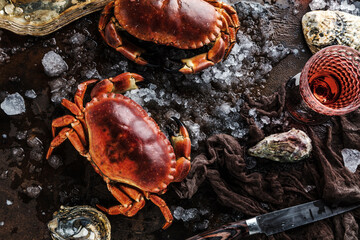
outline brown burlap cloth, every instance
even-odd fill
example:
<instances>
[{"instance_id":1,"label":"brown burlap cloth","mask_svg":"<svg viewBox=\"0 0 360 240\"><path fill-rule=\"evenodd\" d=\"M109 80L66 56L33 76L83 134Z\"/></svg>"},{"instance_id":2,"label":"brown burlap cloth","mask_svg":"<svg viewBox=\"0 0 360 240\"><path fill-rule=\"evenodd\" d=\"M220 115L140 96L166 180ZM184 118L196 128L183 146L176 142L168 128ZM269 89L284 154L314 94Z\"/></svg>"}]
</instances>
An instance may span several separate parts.
<instances>
[{"instance_id":1,"label":"brown burlap cloth","mask_svg":"<svg viewBox=\"0 0 360 240\"><path fill-rule=\"evenodd\" d=\"M288 120L289 124L271 124L261 129L257 127L253 118L248 114L250 109L255 108L259 115L267 116L273 119L280 117L284 112L284 86L271 97L266 97L256 102L248 98L243 107L242 114L250 127L247 142L240 142L230 135L222 134L214 135L207 139L207 152L193 158L191 171L187 177L176 190L179 196L183 198L191 198L204 180L209 181L219 200L224 205L233 208L251 217L317 199L323 199L328 205L343 205L360 202L360 180L359 169L354 173L350 172L344 165L340 149L347 148L360 149L360 110L341 117L334 117L328 123L317 126L307 126L296 123L293 119ZM272 168L258 171L251 171L246 166L246 150L266 136L278 132L288 131L292 127L303 130L312 138L313 149L311 157L296 164L273 163ZM356 220L360 215L360 210L355 210L337 216L268 237L264 235L258 235L256 239L358 239L358 224ZM257 159L257 167L269 160Z\"/></svg>"}]
</instances>

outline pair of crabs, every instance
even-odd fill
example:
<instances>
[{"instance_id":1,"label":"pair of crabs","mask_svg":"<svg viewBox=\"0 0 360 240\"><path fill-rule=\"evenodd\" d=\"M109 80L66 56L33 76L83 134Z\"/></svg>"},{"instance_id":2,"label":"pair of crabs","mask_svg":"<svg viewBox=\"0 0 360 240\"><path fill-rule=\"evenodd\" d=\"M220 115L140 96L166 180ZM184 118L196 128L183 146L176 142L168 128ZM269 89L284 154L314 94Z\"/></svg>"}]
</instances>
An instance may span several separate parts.
<instances>
[{"instance_id":1,"label":"pair of crabs","mask_svg":"<svg viewBox=\"0 0 360 240\"><path fill-rule=\"evenodd\" d=\"M79 153L90 161L96 172L101 175L107 185L108 189L121 204L108 208L98 205L100 209L112 215L121 214L128 216L134 216L144 205L147 198L160 208L166 220L163 230L171 224L173 217L166 203L158 195L166 192L168 185L172 182L180 182L186 177L190 169L190 161L191 143L188 132L180 120L173 118L178 126L179 130L178 134L173 133L170 142L153 119L146 112L143 108L132 100L120 94L125 91L136 88L136 82L142 81L143 77L134 73L124 73L112 78L101 80L89 80L80 84L74 98L74 103L63 98L62 103L73 115L66 115L52 121L52 130L53 138L46 156L48 160L55 148L68 139ZM102 13L99 24L99 30L107 43L128 58L139 64L146 65L147 61L140 56L145 51L121 36L123 30L140 39L183 49L195 49L211 43L213 47L207 52L188 59L183 59L184 66L179 70L184 73L193 73L215 64L228 55L235 42L235 36L239 26L239 21L235 10L229 5L213 0L115 0L107 5ZM84 106L84 98L88 85L98 82L91 91L91 101ZM64 127L57 133L56 128Z\"/></svg>"}]
</instances>

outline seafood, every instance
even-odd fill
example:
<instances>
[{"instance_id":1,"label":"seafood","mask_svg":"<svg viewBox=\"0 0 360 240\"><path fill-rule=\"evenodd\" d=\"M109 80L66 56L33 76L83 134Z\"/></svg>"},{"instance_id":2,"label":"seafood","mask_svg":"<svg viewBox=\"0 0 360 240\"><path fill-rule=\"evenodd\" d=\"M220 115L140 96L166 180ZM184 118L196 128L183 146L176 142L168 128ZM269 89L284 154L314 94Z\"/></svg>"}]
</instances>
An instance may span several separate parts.
<instances>
[{"instance_id":1,"label":"seafood","mask_svg":"<svg viewBox=\"0 0 360 240\"><path fill-rule=\"evenodd\" d=\"M301 160L308 157L310 154L312 149L311 140L306 133L300 130L292 128L290 131L282 133L274 134L266 137L254 146L247 151L252 156L262 158L266 158L274 161L287 162L293 162Z\"/></svg>"},{"instance_id":2,"label":"seafood","mask_svg":"<svg viewBox=\"0 0 360 240\"><path fill-rule=\"evenodd\" d=\"M191 142L186 128L178 119L174 118L179 128L179 134L172 133L171 139L172 145L153 119L149 117L146 111L139 105L132 100L116 92L121 92L138 87L135 82L143 80L142 76L132 73L124 73L112 78L106 79L99 82L94 86L91 92L92 99L84 108L83 99L88 85L96 82L99 80L90 80L80 84L74 98L74 102L63 99L62 104L76 116L66 115L52 121L52 131L54 138L51 143L47 155L47 160L51 155L53 150L68 138L79 153L90 161L96 172L102 176L109 190L121 204L108 208L96 205L102 210L112 215L122 214L126 216L134 216L145 204L145 199L149 200L159 207L165 218L166 222L163 228L169 227L173 219L171 212L165 202L158 195L166 192L169 183L184 180L190 169L190 160ZM60 132L56 135L57 127L63 127ZM71 127L64 127L71 124Z\"/></svg>"},{"instance_id":3,"label":"seafood","mask_svg":"<svg viewBox=\"0 0 360 240\"><path fill-rule=\"evenodd\" d=\"M85 206L81 206L67 207L61 206L59 211L55 212L53 215L53 219L48 223L48 227L51 233L52 239L57 240L77 240L111 240L111 226L109 221L105 215L101 212L89 206Z\"/></svg>"},{"instance_id":4,"label":"seafood","mask_svg":"<svg viewBox=\"0 0 360 240\"><path fill-rule=\"evenodd\" d=\"M236 41L236 34L239 28L239 20L235 9L229 5L215 0L179 0L160 1L144 0L140 1L124 0L114 0L105 7L102 13L99 23L99 30L106 43L121 53L130 60L142 65L147 65L148 61L141 56L145 50L137 46L124 37L124 31L141 40L174 47L182 49L196 49L211 44L212 46L208 52L186 59L182 59L183 66L179 71L183 73L195 73L213 65L219 62L228 55Z\"/></svg>"},{"instance_id":5,"label":"seafood","mask_svg":"<svg viewBox=\"0 0 360 240\"><path fill-rule=\"evenodd\" d=\"M29 35L40 36L49 34L70 23L86 15L101 9L110 1L108 0L71 0L73 1L63 0L50 1L42 0L14 0L10 1L6 0L0 0L0 27L21 35Z\"/></svg>"},{"instance_id":6,"label":"seafood","mask_svg":"<svg viewBox=\"0 0 360 240\"><path fill-rule=\"evenodd\" d=\"M302 23L303 33L306 41L312 53L314 53L325 47L333 45L342 45L350 47L360 51L360 17L347 13L339 11L329 11L331 10L323 11L320 10L316 11L312 11L305 14L302 19Z\"/></svg>"}]
</instances>

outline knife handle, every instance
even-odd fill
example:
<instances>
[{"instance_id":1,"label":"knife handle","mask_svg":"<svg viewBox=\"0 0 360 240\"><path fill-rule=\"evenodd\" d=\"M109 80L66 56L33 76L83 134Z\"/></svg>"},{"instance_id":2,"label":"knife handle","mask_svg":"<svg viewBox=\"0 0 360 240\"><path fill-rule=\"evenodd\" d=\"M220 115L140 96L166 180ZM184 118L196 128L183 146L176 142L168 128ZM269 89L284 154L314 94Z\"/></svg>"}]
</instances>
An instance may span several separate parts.
<instances>
[{"instance_id":1,"label":"knife handle","mask_svg":"<svg viewBox=\"0 0 360 240\"><path fill-rule=\"evenodd\" d=\"M249 235L249 227L246 220L242 220L238 222L235 222L224 225L217 229L208 231L189 238L185 240L220 240L218 239L225 240L229 240L234 239L238 237L245 237Z\"/></svg>"}]
</instances>

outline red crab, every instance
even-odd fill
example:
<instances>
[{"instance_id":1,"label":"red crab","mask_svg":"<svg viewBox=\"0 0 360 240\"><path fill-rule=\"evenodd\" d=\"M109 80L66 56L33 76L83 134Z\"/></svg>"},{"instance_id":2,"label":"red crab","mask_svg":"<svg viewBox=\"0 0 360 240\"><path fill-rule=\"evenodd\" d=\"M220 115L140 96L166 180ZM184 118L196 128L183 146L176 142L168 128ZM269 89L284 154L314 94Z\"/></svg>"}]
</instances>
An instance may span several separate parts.
<instances>
[{"instance_id":1,"label":"red crab","mask_svg":"<svg viewBox=\"0 0 360 240\"><path fill-rule=\"evenodd\" d=\"M135 82L144 80L141 75L130 73L124 73L112 78L106 79L97 83L92 90L90 102L83 106L83 99L88 85L96 82L99 80L90 80L80 84L74 98L74 102L63 99L62 104L76 116L66 115L52 121L52 133L54 137L48 150L46 158L51 156L53 150L68 138L79 153L90 161L96 172L102 176L109 190L121 204L108 208L97 205L100 209L112 215L122 214L128 216L133 216L145 205L145 199L149 199L160 208L166 220L164 229L171 225L173 217L165 201L156 195L165 193L170 182L178 182L184 179L190 170L190 158L191 144L187 130L179 120L175 119L179 128L179 133L171 137L172 146L170 142L160 130L156 123L143 108L132 100L116 92L121 92L138 87ZM56 135L57 127L65 127Z\"/></svg>"},{"instance_id":2,"label":"red crab","mask_svg":"<svg viewBox=\"0 0 360 240\"><path fill-rule=\"evenodd\" d=\"M212 48L207 52L188 59L182 59L183 66L179 71L185 73L195 73L215 64L219 62L228 55L236 41L236 34L240 26L238 17L234 8L224 3L212 0L114 0L105 7L100 18L99 25L99 30L106 43L121 53L129 59L139 64L144 65L149 64L141 55L145 51L122 36L122 31L126 31L133 36L139 39L182 49L196 49L208 44L212 44Z\"/></svg>"}]
</instances>

